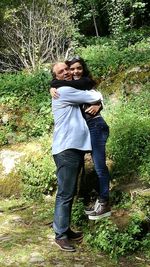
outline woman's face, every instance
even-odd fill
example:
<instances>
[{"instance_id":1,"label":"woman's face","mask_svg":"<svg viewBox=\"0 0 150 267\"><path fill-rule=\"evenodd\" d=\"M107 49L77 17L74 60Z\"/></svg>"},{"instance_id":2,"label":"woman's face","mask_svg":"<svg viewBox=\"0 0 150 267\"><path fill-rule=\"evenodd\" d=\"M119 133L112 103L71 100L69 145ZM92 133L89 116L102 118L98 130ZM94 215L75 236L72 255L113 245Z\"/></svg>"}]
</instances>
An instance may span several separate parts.
<instances>
[{"instance_id":1,"label":"woman's face","mask_svg":"<svg viewBox=\"0 0 150 267\"><path fill-rule=\"evenodd\" d=\"M70 66L70 69L73 79L76 80L80 79L83 75L83 66L78 62L75 63Z\"/></svg>"}]
</instances>

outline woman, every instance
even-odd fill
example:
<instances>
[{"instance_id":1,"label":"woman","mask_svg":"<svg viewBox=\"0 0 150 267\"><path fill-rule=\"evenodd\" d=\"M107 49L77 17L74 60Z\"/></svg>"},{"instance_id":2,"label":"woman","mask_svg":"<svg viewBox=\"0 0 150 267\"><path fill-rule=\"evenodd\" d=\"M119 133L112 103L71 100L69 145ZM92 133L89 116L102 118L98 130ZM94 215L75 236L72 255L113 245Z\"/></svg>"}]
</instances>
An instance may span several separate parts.
<instances>
[{"instance_id":1,"label":"woman","mask_svg":"<svg viewBox=\"0 0 150 267\"><path fill-rule=\"evenodd\" d=\"M99 112L102 108L101 103L96 104L98 105L87 105L89 106L83 104L82 108L82 113L88 125L91 137L92 151L92 156L96 173L98 177L99 197L95 203L94 207L85 209L85 213L89 216L89 219L94 220L111 215L111 212L109 204L109 185L110 177L108 169L106 163L106 155L105 151L106 146L106 142L109 135L109 128L108 126L102 117ZM53 80L51 83L51 93L52 97L60 97L54 87L57 88L61 86L71 86L81 90L90 90L96 84L91 78L90 74L85 62L82 58L78 57L74 57L72 60L64 62L69 66L73 79L72 81L67 81Z\"/></svg>"}]
</instances>

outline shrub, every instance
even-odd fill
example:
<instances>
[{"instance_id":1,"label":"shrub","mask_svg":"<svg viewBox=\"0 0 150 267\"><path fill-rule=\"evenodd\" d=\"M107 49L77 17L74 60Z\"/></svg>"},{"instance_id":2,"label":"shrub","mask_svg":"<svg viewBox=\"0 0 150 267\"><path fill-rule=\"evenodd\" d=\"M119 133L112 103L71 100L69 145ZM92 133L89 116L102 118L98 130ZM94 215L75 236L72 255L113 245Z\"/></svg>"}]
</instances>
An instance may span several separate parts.
<instances>
[{"instance_id":1,"label":"shrub","mask_svg":"<svg viewBox=\"0 0 150 267\"><path fill-rule=\"evenodd\" d=\"M128 47L126 47L121 50L120 51L117 44L114 40L100 44L92 45L85 47L78 48L76 52L87 61L89 67L94 77L94 78L99 79L101 75L101 77L106 77L115 73L120 69L125 69L132 66L135 66L142 63L146 63L150 61L150 56L149 39L145 40L142 40L142 41Z\"/></svg>"},{"instance_id":2,"label":"shrub","mask_svg":"<svg viewBox=\"0 0 150 267\"><path fill-rule=\"evenodd\" d=\"M106 43L102 45L96 45L88 46L85 48L81 48L77 51L80 55L82 57L86 60L90 69L92 73L95 78L99 78L99 76L104 76L108 75L111 71L116 72L119 66L120 58L119 56L117 47L113 44L110 44Z\"/></svg>"},{"instance_id":3,"label":"shrub","mask_svg":"<svg viewBox=\"0 0 150 267\"><path fill-rule=\"evenodd\" d=\"M84 210L84 205L82 199L76 199L76 202L75 200L72 208L72 223L76 226L83 226L86 221L87 221L86 218L87 220Z\"/></svg>"},{"instance_id":4,"label":"shrub","mask_svg":"<svg viewBox=\"0 0 150 267\"><path fill-rule=\"evenodd\" d=\"M42 71L40 72L34 73L30 73L20 72L13 74L1 74L0 77L0 95L2 96L1 101L1 103L10 103L10 105L14 103L15 101L15 104L20 103L24 103L30 97L35 95L39 92L47 92L49 87L50 74L47 72ZM17 98L18 100L20 102L17 102ZM11 102L8 101L11 100Z\"/></svg>"},{"instance_id":5,"label":"shrub","mask_svg":"<svg viewBox=\"0 0 150 267\"><path fill-rule=\"evenodd\" d=\"M33 153L29 153L17 166L17 172L19 173L23 183L23 194L26 198L30 198L37 199L43 197L44 194L52 194L56 189L56 183L55 166L52 157L50 153L50 145L49 141L50 137L45 137L40 140L39 141L40 148L35 149L34 156Z\"/></svg>"},{"instance_id":6,"label":"shrub","mask_svg":"<svg viewBox=\"0 0 150 267\"><path fill-rule=\"evenodd\" d=\"M113 170L113 175L116 176L128 176L132 173L136 173L138 176L142 175L142 179L146 182L150 182L148 174L150 170L149 167L150 147L150 130L149 107L149 103L148 99L150 94L149 91L142 90L139 95L134 96L130 96L130 99L126 101L121 105L119 105L112 111L111 115L111 132L110 137L108 143L108 152L114 163Z\"/></svg>"},{"instance_id":7,"label":"shrub","mask_svg":"<svg viewBox=\"0 0 150 267\"><path fill-rule=\"evenodd\" d=\"M33 198L38 199L36 198L42 197L43 194L52 194L56 188L56 181L55 170L51 163L51 159L50 159L49 155L42 157L27 158L25 164L22 164L19 170L21 174L22 178L23 186L23 195L28 198Z\"/></svg>"},{"instance_id":8,"label":"shrub","mask_svg":"<svg viewBox=\"0 0 150 267\"><path fill-rule=\"evenodd\" d=\"M24 141L31 137L36 137L41 136L45 133L49 133L53 124L53 119L51 114L50 99L50 95L48 91L49 85L50 76L48 72L40 71L42 72L36 73L28 74L21 72L17 74L0 74L0 103L1 107L0 114L3 122L3 117L5 114L8 115L8 119L7 123L3 123L2 127L1 138L1 145L9 143L9 133L13 136L14 142Z\"/></svg>"},{"instance_id":9,"label":"shrub","mask_svg":"<svg viewBox=\"0 0 150 267\"><path fill-rule=\"evenodd\" d=\"M141 231L142 233L142 221L137 215L133 214L128 224L123 230L119 229L117 225L110 220L109 219L105 219L100 222L96 224L94 228L90 230L90 233L86 236L86 240L91 246L101 250L109 254L110 256L111 257L116 259L121 256L134 251L139 248L140 244L142 244ZM141 239L141 240L138 239L139 235Z\"/></svg>"},{"instance_id":10,"label":"shrub","mask_svg":"<svg viewBox=\"0 0 150 267\"><path fill-rule=\"evenodd\" d=\"M121 33L120 32L119 38L114 40L115 41L117 45L120 50L130 46L133 45L134 45L138 42L142 42L142 41L146 40L147 36L149 36L149 28L147 27L143 28L141 28L137 30L138 29L132 29L128 31Z\"/></svg>"},{"instance_id":11,"label":"shrub","mask_svg":"<svg viewBox=\"0 0 150 267\"><path fill-rule=\"evenodd\" d=\"M148 157L143 160L143 162L141 166L139 166L139 170L140 180L144 182L145 184L150 185L150 151Z\"/></svg>"},{"instance_id":12,"label":"shrub","mask_svg":"<svg viewBox=\"0 0 150 267\"><path fill-rule=\"evenodd\" d=\"M6 145L8 142L9 136L12 135L12 130L10 126L8 125L4 125L6 126L2 125L0 128L0 145Z\"/></svg>"}]
</instances>

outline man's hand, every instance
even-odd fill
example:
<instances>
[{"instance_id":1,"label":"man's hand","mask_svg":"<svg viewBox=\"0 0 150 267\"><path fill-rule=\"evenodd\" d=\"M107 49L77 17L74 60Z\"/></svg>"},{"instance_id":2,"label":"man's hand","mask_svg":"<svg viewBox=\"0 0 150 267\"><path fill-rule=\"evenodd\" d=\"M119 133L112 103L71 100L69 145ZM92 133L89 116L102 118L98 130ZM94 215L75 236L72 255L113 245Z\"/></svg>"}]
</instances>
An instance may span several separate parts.
<instances>
[{"instance_id":1,"label":"man's hand","mask_svg":"<svg viewBox=\"0 0 150 267\"><path fill-rule=\"evenodd\" d=\"M50 90L49 91L52 97L52 98L56 99L59 98L59 93L58 93L56 88L50 88Z\"/></svg>"},{"instance_id":2,"label":"man's hand","mask_svg":"<svg viewBox=\"0 0 150 267\"><path fill-rule=\"evenodd\" d=\"M88 108L85 110L85 112L91 114L92 115L96 115L101 109L102 111L102 105L100 104L96 104L98 105L92 105Z\"/></svg>"}]
</instances>

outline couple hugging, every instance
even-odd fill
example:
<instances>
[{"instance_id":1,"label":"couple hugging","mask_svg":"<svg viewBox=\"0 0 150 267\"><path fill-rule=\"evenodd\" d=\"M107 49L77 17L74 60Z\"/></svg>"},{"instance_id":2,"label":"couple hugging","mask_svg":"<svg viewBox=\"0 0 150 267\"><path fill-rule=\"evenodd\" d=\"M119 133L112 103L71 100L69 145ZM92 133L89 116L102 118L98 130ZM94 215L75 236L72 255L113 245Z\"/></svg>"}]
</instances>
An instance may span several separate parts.
<instances>
[{"instance_id":1,"label":"couple hugging","mask_svg":"<svg viewBox=\"0 0 150 267\"><path fill-rule=\"evenodd\" d=\"M83 237L83 232L75 232L70 228L71 216L71 212L73 200L76 190L78 176L84 161L84 156L86 152L91 152L95 170L98 178L98 189L97 189L99 196L95 203L92 207L86 207L85 212L90 220L97 220L103 217L110 216L111 212L109 204L109 185L110 177L106 162L105 148L107 139L109 135L109 127L100 114L103 107L103 99L101 93L97 92L93 89L96 84L92 78L85 62L81 57L74 57L72 60L64 62L58 62L53 65L52 70L53 79L51 82L51 87L50 91L52 98L52 110L54 118L54 128L52 150L53 157L57 168L57 178L58 188L56 196L53 228L55 232L55 243L63 250L72 252L75 251L75 247L69 241L81 241Z\"/></svg>"}]
</instances>

